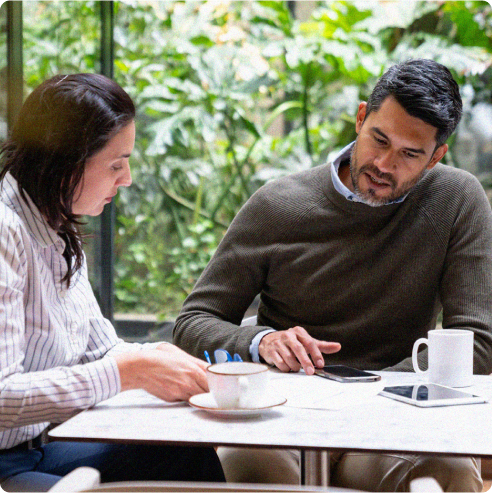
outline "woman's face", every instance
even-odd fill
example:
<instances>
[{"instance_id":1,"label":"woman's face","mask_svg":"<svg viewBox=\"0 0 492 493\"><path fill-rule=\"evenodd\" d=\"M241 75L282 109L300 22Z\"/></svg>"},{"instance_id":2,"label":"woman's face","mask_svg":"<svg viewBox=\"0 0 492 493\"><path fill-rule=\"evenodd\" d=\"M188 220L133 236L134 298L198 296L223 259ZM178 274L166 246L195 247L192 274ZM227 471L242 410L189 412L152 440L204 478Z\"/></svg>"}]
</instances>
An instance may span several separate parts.
<instances>
[{"instance_id":1,"label":"woman's face","mask_svg":"<svg viewBox=\"0 0 492 493\"><path fill-rule=\"evenodd\" d=\"M130 186L132 182L129 162L129 158L134 146L135 138L135 125L133 121L124 127L108 142L104 148L87 160L82 178L75 191L72 212L77 215L83 215L96 216L102 213L105 204L109 203L116 194L120 186Z\"/></svg>"}]
</instances>

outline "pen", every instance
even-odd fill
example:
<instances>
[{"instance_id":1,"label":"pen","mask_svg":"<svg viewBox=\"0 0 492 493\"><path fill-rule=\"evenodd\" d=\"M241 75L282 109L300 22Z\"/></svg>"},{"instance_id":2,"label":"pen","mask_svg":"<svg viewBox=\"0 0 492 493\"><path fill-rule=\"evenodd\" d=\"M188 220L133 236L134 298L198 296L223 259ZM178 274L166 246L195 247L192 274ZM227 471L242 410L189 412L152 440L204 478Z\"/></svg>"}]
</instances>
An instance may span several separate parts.
<instances>
[{"instance_id":1,"label":"pen","mask_svg":"<svg viewBox=\"0 0 492 493\"><path fill-rule=\"evenodd\" d=\"M210 359L208 351L205 350L204 353L206 359L209 364L213 364L212 363Z\"/></svg>"}]
</instances>

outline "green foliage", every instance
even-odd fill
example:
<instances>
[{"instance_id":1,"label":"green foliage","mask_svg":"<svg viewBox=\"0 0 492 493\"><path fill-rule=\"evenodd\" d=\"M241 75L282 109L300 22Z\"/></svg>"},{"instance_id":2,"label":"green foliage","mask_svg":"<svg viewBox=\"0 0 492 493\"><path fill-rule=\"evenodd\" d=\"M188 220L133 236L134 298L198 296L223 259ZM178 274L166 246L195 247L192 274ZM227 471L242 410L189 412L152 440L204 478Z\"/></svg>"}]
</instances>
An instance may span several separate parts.
<instances>
[{"instance_id":1,"label":"green foliage","mask_svg":"<svg viewBox=\"0 0 492 493\"><path fill-rule=\"evenodd\" d=\"M126 0L115 3L115 77L133 96L138 107L137 144L132 160L134 184L119 194L116 233L117 262L115 276L117 310L158 313L172 319L214 251L227 226L245 201L266 181L325 162L331 155L354 139L354 120L359 101L366 99L376 79L393 63L411 57L433 58L449 66L461 84L474 88L471 103L490 100L492 85L492 9L485 1L409 2L343 1L316 2L313 11L297 20L284 1L218 2L134 1ZM30 88L57 71L98 71L98 2L61 2L26 2L32 19L25 26L25 51L27 83ZM447 163L457 165L451 149Z\"/></svg>"},{"instance_id":2,"label":"green foliage","mask_svg":"<svg viewBox=\"0 0 492 493\"><path fill-rule=\"evenodd\" d=\"M23 2L24 29L23 34L24 66L24 76L27 92L38 85L44 80L58 73L90 72L99 71L99 37L100 23L99 18L95 13L99 11L97 7L98 2L92 1L77 2L73 1L63 2L41 1L39 2Z\"/></svg>"},{"instance_id":3,"label":"green foliage","mask_svg":"<svg viewBox=\"0 0 492 493\"><path fill-rule=\"evenodd\" d=\"M183 239L180 247L175 247L169 252L171 262L175 267L168 275L164 281L174 289L179 288L184 295L188 295L191 291L196 281L209 262L211 256L216 249L217 241L213 228L213 223L208 220L200 220L197 224L189 225L187 229L187 235Z\"/></svg>"}]
</instances>

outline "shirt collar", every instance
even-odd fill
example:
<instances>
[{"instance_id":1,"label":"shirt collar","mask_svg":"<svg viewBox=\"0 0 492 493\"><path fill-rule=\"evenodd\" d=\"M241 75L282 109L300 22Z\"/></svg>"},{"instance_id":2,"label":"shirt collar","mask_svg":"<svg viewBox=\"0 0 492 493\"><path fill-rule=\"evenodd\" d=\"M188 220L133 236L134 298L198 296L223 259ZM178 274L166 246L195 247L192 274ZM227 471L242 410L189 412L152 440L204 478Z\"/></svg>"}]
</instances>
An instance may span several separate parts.
<instances>
[{"instance_id":1,"label":"shirt collar","mask_svg":"<svg viewBox=\"0 0 492 493\"><path fill-rule=\"evenodd\" d=\"M342 149L333 160L331 168L331 175L334 187L337 191L349 201L363 203L372 207L372 204L370 204L365 201L354 192L348 189L342 182L338 173L340 165L344 160L350 159L350 155L355 142L354 141ZM407 195L406 195L384 205L388 205L400 203L404 201Z\"/></svg>"},{"instance_id":2,"label":"shirt collar","mask_svg":"<svg viewBox=\"0 0 492 493\"><path fill-rule=\"evenodd\" d=\"M65 247L65 243L61 237L49 226L41 214L39 210L26 193L24 193L26 200L21 195L17 181L10 173L7 173L1 183L0 188L0 194L1 200L21 217L30 233L42 247L46 248L53 245L59 253L63 253Z\"/></svg>"}]
</instances>

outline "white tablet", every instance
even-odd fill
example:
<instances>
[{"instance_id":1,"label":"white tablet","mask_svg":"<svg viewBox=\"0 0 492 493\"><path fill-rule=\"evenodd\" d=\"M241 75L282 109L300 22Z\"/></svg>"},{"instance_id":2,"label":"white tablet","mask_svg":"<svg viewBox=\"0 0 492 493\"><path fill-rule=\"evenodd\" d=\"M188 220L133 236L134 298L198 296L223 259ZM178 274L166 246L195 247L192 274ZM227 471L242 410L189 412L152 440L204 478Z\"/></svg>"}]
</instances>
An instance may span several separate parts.
<instances>
[{"instance_id":1,"label":"white tablet","mask_svg":"<svg viewBox=\"0 0 492 493\"><path fill-rule=\"evenodd\" d=\"M421 407L449 406L453 405L483 403L487 402L486 398L468 393L452 388L430 383L423 384L405 385L385 387L380 393L380 395Z\"/></svg>"}]
</instances>

